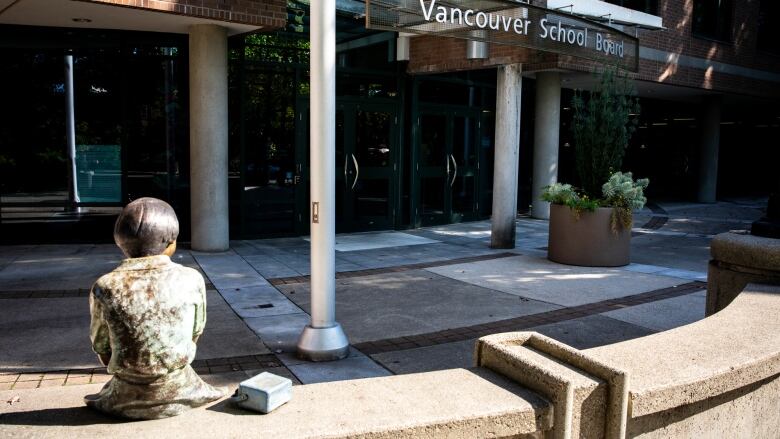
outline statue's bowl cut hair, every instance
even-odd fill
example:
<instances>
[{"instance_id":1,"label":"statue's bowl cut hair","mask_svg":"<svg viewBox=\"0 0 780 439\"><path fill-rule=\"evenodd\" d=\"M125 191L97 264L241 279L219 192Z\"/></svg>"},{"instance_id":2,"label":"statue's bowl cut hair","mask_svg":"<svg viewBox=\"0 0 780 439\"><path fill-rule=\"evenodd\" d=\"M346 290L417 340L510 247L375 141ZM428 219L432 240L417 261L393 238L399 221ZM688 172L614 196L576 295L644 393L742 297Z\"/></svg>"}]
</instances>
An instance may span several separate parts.
<instances>
[{"instance_id":1,"label":"statue's bowl cut hair","mask_svg":"<svg viewBox=\"0 0 780 439\"><path fill-rule=\"evenodd\" d=\"M134 258L161 255L169 245L176 240L179 232L179 225L177 217L173 209L168 203L155 198L145 197L133 201L126 206L117 219L114 229L114 240L128 258Z\"/></svg>"}]
</instances>

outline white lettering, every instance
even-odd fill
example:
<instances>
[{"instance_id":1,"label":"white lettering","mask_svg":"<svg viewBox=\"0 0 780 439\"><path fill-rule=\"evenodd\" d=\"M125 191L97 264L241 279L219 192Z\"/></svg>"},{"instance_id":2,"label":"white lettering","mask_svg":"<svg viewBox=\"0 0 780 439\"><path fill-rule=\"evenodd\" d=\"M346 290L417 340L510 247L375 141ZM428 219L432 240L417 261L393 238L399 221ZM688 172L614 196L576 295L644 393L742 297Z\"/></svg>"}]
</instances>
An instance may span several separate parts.
<instances>
[{"instance_id":1,"label":"white lettering","mask_svg":"<svg viewBox=\"0 0 780 439\"><path fill-rule=\"evenodd\" d=\"M499 30L500 26L500 17L493 14L489 14L488 19L489 17L489 27L494 30ZM496 18L495 23L494 25L493 18L494 17Z\"/></svg>"},{"instance_id":2,"label":"white lettering","mask_svg":"<svg viewBox=\"0 0 780 439\"><path fill-rule=\"evenodd\" d=\"M467 10L464 15L464 21L468 26L472 27L474 26L474 22L469 20L469 17L473 15L475 11L471 10Z\"/></svg>"},{"instance_id":3,"label":"white lettering","mask_svg":"<svg viewBox=\"0 0 780 439\"><path fill-rule=\"evenodd\" d=\"M548 36L548 30L546 26L547 22L547 20L548 19L544 18L540 21L540 25L542 29L542 32L540 36L541 38L546 39ZM517 20L516 23L517 25Z\"/></svg>"},{"instance_id":4,"label":"white lettering","mask_svg":"<svg viewBox=\"0 0 780 439\"><path fill-rule=\"evenodd\" d=\"M430 7L426 12L424 1L425 0L420 0L420 2L421 8L423 12L424 18L426 21L430 21L434 7L435 3L435 0L431 0Z\"/></svg>"},{"instance_id":5,"label":"white lettering","mask_svg":"<svg viewBox=\"0 0 780 439\"><path fill-rule=\"evenodd\" d=\"M505 16L501 16L501 19L503 24L504 32L509 32L510 27L512 22L512 17ZM516 24L517 20L515 20Z\"/></svg>"},{"instance_id":6,"label":"white lettering","mask_svg":"<svg viewBox=\"0 0 780 439\"><path fill-rule=\"evenodd\" d=\"M438 11L436 15L436 21L440 23L445 23L447 20L447 10L444 6L439 6L437 9Z\"/></svg>"},{"instance_id":7,"label":"white lettering","mask_svg":"<svg viewBox=\"0 0 780 439\"><path fill-rule=\"evenodd\" d=\"M456 8L452 8L450 14L450 22L454 24L455 22L455 18L456 14L458 15L458 19L457 24L463 25L463 13L461 9Z\"/></svg>"},{"instance_id":8,"label":"white lettering","mask_svg":"<svg viewBox=\"0 0 780 439\"><path fill-rule=\"evenodd\" d=\"M476 21L477 27L482 28L484 29L487 25L488 23L488 19L487 15L483 12L478 12L476 15ZM480 22L482 18L482 23L480 23Z\"/></svg>"}]
</instances>

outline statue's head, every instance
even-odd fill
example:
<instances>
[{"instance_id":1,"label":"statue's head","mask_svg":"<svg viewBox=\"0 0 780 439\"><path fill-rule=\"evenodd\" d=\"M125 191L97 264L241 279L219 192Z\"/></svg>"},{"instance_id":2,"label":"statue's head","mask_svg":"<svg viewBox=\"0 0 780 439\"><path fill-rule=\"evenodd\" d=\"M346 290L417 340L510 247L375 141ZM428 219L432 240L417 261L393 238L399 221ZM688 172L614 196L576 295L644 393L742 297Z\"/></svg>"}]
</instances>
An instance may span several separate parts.
<instances>
[{"instance_id":1,"label":"statue's head","mask_svg":"<svg viewBox=\"0 0 780 439\"><path fill-rule=\"evenodd\" d=\"M171 256L175 249L176 241L179 231L179 224L173 208L167 203L159 199L145 197L133 201L126 206L117 219L114 229L114 240L128 258L134 258L166 254Z\"/></svg>"}]
</instances>

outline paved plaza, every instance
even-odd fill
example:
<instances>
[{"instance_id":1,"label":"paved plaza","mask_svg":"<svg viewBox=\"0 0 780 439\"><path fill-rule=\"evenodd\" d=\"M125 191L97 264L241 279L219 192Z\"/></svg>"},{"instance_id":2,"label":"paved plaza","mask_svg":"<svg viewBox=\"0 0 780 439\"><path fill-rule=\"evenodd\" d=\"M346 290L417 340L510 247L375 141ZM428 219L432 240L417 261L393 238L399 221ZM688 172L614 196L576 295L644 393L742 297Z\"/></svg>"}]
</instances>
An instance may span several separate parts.
<instances>
[{"instance_id":1,"label":"paved plaza","mask_svg":"<svg viewBox=\"0 0 780 439\"><path fill-rule=\"evenodd\" d=\"M490 223L485 221L411 230L343 235L337 236L337 317L352 342L351 355L345 360L327 363L302 362L294 354L295 341L309 318L309 243L305 237L235 241L227 253L209 254L181 249L174 257L175 261L199 270L207 277L208 321L194 366L208 383L230 386L263 370L292 378L298 384L383 376L472 366L473 342L482 335L519 330L535 330L581 350L639 337L691 323L704 317L706 274L711 236L730 230L748 229L751 222L762 216L763 200L741 200L708 205L656 203L635 215L631 265L619 268L588 268L555 264L546 259L547 222L518 217L515 250L490 250ZM95 279L114 268L122 258L118 249L111 245L0 246L0 400L20 400L0 407L4 422L35 422L46 414L24 411L24 400L65 385L63 392L93 393L109 378L90 349L87 293ZM75 415L92 419L97 416L84 410Z\"/></svg>"}]
</instances>

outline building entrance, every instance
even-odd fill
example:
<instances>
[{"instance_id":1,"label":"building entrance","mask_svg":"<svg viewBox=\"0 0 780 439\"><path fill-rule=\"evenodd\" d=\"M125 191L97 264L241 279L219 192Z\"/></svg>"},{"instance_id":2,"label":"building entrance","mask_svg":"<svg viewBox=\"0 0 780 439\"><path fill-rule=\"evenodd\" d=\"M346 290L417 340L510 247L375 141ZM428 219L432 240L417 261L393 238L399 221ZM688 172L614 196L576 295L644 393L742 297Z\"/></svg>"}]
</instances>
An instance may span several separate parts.
<instances>
[{"instance_id":1,"label":"building entrance","mask_svg":"<svg viewBox=\"0 0 780 439\"><path fill-rule=\"evenodd\" d=\"M394 183L397 179L399 150L398 121L398 105L394 102L380 103L341 99L337 102L336 125L336 196L337 232L392 229L397 211L397 192ZM308 226L309 207L308 203L309 115L308 105L299 105L300 110L299 117L298 153L301 172L300 183L303 187L297 205L301 228ZM304 130L305 134L301 135L300 130Z\"/></svg>"},{"instance_id":2,"label":"building entrance","mask_svg":"<svg viewBox=\"0 0 780 439\"><path fill-rule=\"evenodd\" d=\"M469 109L455 110L451 107L421 106L417 120L417 136L415 160L416 181L415 194L418 201L417 216L419 225L431 225L479 219L479 200L480 144L482 137L481 111Z\"/></svg>"}]
</instances>

